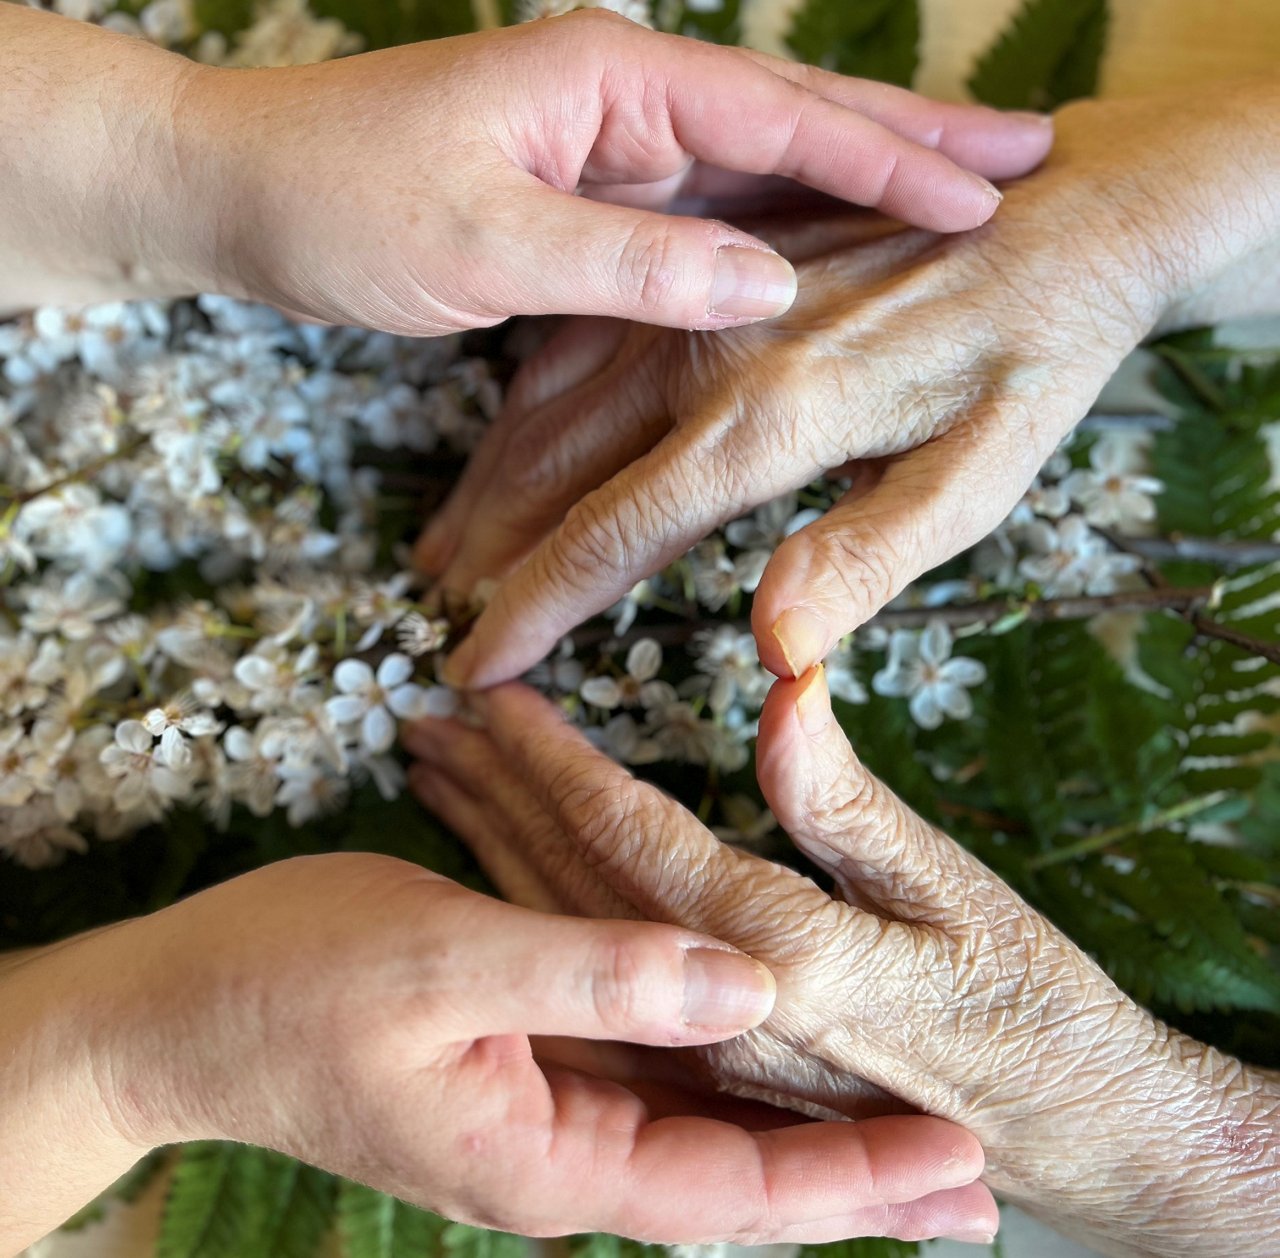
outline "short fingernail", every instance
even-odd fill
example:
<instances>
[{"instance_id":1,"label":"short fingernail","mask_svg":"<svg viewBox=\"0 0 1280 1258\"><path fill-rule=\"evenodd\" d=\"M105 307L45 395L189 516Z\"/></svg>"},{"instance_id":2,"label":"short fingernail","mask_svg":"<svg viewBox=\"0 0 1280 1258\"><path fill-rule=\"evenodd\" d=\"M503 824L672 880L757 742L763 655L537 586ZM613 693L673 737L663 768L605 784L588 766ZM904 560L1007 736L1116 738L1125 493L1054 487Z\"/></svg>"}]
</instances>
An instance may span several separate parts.
<instances>
[{"instance_id":1,"label":"short fingernail","mask_svg":"<svg viewBox=\"0 0 1280 1258\"><path fill-rule=\"evenodd\" d=\"M708 313L713 316L748 319L764 319L782 314L793 304L797 290L797 279L793 268L787 260L770 250L725 245L717 250Z\"/></svg>"},{"instance_id":2,"label":"short fingernail","mask_svg":"<svg viewBox=\"0 0 1280 1258\"><path fill-rule=\"evenodd\" d=\"M1029 111L1010 111L1006 117L1025 123L1047 128L1053 126L1053 114Z\"/></svg>"},{"instance_id":3,"label":"short fingernail","mask_svg":"<svg viewBox=\"0 0 1280 1258\"><path fill-rule=\"evenodd\" d=\"M784 611L778 618L771 631L780 648L793 677L798 678L824 657L828 644L828 632L826 623L810 610L802 607L795 607Z\"/></svg>"},{"instance_id":4,"label":"short fingernail","mask_svg":"<svg viewBox=\"0 0 1280 1258\"><path fill-rule=\"evenodd\" d=\"M477 651L476 640L472 637L464 640L446 660L441 668L441 679L448 685L458 688L465 688L476 661Z\"/></svg>"},{"instance_id":5,"label":"short fingernail","mask_svg":"<svg viewBox=\"0 0 1280 1258\"><path fill-rule=\"evenodd\" d=\"M993 212L1003 199L1003 194L991 183L983 177L970 173L971 180L982 192L989 203L989 212Z\"/></svg>"},{"instance_id":6,"label":"short fingernail","mask_svg":"<svg viewBox=\"0 0 1280 1258\"><path fill-rule=\"evenodd\" d=\"M742 953L706 948L692 948L685 953L683 1019L688 1026L711 1030L744 1030L760 1024L771 1012L776 996L776 983L767 967Z\"/></svg>"},{"instance_id":7,"label":"short fingernail","mask_svg":"<svg viewBox=\"0 0 1280 1258\"><path fill-rule=\"evenodd\" d=\"M804 732L812 737L821 733L828 725L832 718L832 712L822 664L817 664L802 680L803 684L796 698L797 715Z\"/></svg>"},{"instance_id":8,"label":"short fingernail","mask_svg":"<svg viewBox=\"0 0 1280 1258\"><path fill-rule=\"evenodd\" d=\"M994 1233L981 1228L970 1230L960 1230L946 1234L943 1239L966 1243L989 1245L994 1241Z\"/></svg>"}]
</instances>

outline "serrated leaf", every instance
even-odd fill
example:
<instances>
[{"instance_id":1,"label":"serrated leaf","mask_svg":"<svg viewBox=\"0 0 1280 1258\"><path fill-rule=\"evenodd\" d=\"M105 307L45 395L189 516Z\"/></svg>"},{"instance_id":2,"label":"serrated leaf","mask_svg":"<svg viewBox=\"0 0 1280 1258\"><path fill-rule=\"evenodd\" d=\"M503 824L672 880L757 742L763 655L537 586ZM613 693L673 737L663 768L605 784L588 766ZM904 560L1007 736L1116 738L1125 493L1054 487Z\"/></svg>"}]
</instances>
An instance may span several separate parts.
<instances>
[{"instance_id":1,"label":"serrated leaf","mask_svg":"<svg viewBox=\"0 0 1280 1258\"><path fill-rule=\"evenodd\" d=\"M421 1258L432 1251L448 1224L437 1216L367 1187L344 1180L338 1187L337 1210L338 1225L343 1244L344 1258Z\"/></svg>"},{"instance_id":2,"label":"serrated leaf","mask_svg":"<svg viewBox=\"0 0 1280 1258\"><path fill-rule=\"evenodd\" d=\"M161 1224L156 1253L158 1258L240 1258L247 1244L269 1172L263 1150L223 1142L201 1142L185 1146L179 1153Z\"/></svg>"},{"instance_id":3,"label":"serrated leaf","mask_svg":"<svg viewBox=\"0 0 1280 1258\"><path fill-rule=\"evenodd\" d=\"M270 1194L261 1218L257 1221L243 1258L314 1258L333 1223L336 1206L337 1182L330 1174L280 1155L272 1154L276 1167Z\"/></svg>"},{"instance_id":4,"label":"serrated leaf","mask_svg":"<svg viewBox=\"0 0 1280 1258\"><path fill-rule=\"evenodd\" d=\"M447 1258L525 1258L527 1247L527 1239L507 1233L474 1227L458 1223L449 1223L441 1235L441 1246Z\"/></svg>"},{"instance_id":5,"label":"serrated leaf","mask_svg":"<svg viewBox=\"0 0 1280 1258\"><path fill-rule=\"evenodd\" d=\"M920 26L918 0L806 0L795 13L787 44L801 60L844 74L909 86L917 69Z\"/></svg>"},{"instance_id":6,"label":"serrated leaf","mask_svg":"<svg viewBox=\"0 0 1280 1258\"><path fill-rule=\"evenodd\" d=\"M1002 108L1048 110L1077 97L1092 95L1096 88L1099 66L1104 48L1108 17L1107 0L1027 0L992 47L980 58L967 84L975 99Z\"/></svg>"}]
</instances>

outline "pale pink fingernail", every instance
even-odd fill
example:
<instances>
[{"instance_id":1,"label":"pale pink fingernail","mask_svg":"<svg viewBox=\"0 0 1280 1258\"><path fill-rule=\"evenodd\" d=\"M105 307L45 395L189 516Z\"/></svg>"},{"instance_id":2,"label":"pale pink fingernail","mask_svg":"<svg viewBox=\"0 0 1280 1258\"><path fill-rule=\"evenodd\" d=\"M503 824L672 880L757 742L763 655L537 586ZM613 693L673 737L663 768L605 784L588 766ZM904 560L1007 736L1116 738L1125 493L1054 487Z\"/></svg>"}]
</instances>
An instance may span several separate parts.
<instances>
[{"instance_id":1,"label":"pale pink fingernail","mask_svg":"<svg viewBox=\"0 0 1280 1258\"><path fill-rule=\"evenodd\" d=\"M769 250L726 245L717 250L708 313L713 316L741 319L764 319L783 314L793 304L797 291L796 273L786 259Z\"/></svg>"},{"instance_id":2,"label":"pale pink fingernail","mask_svg":"<svg viewBox=\"0 0 1280 1258\"><path fill-rule=\"evenodd\" d=\"M795 607L784 611L773 625L771 632L779 646L793 677L798 678L823 658L828 647L828 631L826 623L813 612L803 607Z\"/></svg>"},{"instance_id":3,"label":"pale pink fingernail","mask_svg":"<svg viewBox=\"0 0 1280 1258\"><path fill-rule=\"evenodd\" d=\"M984 1230L976 1229L971 1231L962 1230L946 1234L943 1238L963 1243L990 1245L994 1240L994 1233Z\"/></svg>"},{"instance_id":4,"label":"pale pink fingernail","mask_svg":"<svg viewBox=\"0 0 1280 1258\"><path fill-rule=\"evenodd\" d=\"M771 1013L776 997L776 984L772 974L764 965L741 953L709 948L694 947L685 952L683 1018L687 1025L710 1030L747 1029L758 1025Z\"/></svg>"}]
</instances>

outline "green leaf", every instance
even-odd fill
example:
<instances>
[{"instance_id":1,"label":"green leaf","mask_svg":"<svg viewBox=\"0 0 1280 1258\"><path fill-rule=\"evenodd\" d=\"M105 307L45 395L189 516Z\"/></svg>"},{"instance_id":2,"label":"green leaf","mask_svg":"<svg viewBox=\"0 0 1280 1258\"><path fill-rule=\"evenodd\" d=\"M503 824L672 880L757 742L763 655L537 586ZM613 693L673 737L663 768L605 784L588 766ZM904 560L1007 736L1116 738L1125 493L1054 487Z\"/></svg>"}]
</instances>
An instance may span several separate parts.
<instances>
[{"instance_id":1,"label":"green leaf","mask_svg":"<svg viewBox=\"0 0 1280 1258\"><path fill-rule=\"evenodd\" d=\"M442 1248L447 1258L525 1258L528 1246L525 1238L502 1232L489 1230L458 1223L450 1223L445 1228L441 1237Z\"/></svg>"},{"instance_id":2,"label":"green leaf","mask_svg":"<svg viewBox=\"0 0 1280 1258\"><path fill-rule=\"evenodd\" d=\"M179 1154L162 1221L156 1258L241 1258L253 1233L254 1221L267 1190L271 1171L264 1151L245 1146L218 1142L204 1142L186 1145Z\"/></svg>"},{"instance_id":3,"label":"green leaf","mask_svg":"<svg viewBox=\"0 0 1280 1258\"><path fill-rule=\"evenodd\" d=\"M920 1252L918 1244L889 1238L860 1238L823 1245L802 1245L795 1258L912 1258Z\"/></svg>"},{"instance_id":4,"label":"green leaf","mask_svg":"<svg viewBox=\"0 0 1280 1258\"><path fill-rule=\"evenodd\" d=\"M314 1258L332 1225L336 1206L337 1182L332 1176L318 1169L282 1156L272 1154L276 1169L263 1217L257 1222L243 1258Z\"/></svg>"},{"instance_id":5,"label":"green leaf","mask_svg":"<svg viewBox=\"0 0 1280 1258\"><path fill-rule=\"evenodd\" d=\"M1001 108L1049 110L1068 100L1094 94L1106 36L1108 17L1107 0L1028 0L993 46L981 57L967 85L976 99Z\"/></svg>"},{"instance_id":6,"label":"green leaf","mask_svg":"<svg viewBox=\"0 0 1280 1258\"><path fill-rule=\"evenodd\" d=\"M437 1216L409 1205L393 1197L355 1183L344 1181L339 1185L337 1207L338 1225L344 1248L344 1258L422 1258L432 1252L448 1224Z\"/></svg>"},{"instance_id":7,"label":"green leaf","mask_svg":"<svg viewBox=\"0 0 1280 1258\"><path fill-rule=\"evenodd\" d=\"M841 73L909 86L917 69L920 26L918 0L805 0L795 15L786 43L801 60Z\"/></svg>"}]
</instances>

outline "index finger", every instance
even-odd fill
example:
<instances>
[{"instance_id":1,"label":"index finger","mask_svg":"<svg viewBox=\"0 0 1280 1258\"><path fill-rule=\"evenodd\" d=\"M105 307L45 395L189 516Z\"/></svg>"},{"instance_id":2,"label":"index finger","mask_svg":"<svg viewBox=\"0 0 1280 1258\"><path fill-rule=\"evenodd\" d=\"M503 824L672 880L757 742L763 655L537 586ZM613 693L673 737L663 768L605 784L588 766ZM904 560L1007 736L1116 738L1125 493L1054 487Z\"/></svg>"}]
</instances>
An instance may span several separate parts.
<instances>
[{"instance_id":1,"label":"index finger","mask_svg":"<svg viewBox=\"0 0 1280 1258\"><path fill-rule=\"evenodd\" d=\"M740 433L724 433L694 421L679 428L599 488L579 500L523 564L503 582L466 639L448 660L445 675L453 685L482 689L519 675L546 655L564 633L583 620L612 606L640 581L674 561L711 530L753 506L806 484L815 468L780 457L759 464L742 458L737 447L744 439Z\"/></svg>"},{"instance_id":2,"label":"index finger","mask_svg":"<svg viewBox=\"0 0 1280 1258\"><path fill-rule=\"evenodd\" d=\"M636 170L635 103L659 92L666 105L671 136L686 154L731 170L758 175L781 175L855 204L872 207L911 224L939 231L963 231L985 222L996 209L1001 196L984 178L967 170L936 149L903 137L861 112L734 52L674 36L663 36L665 56L656 55L657 43L650 33L644 56L605 78L601 132L589 162L592 180L652 178L666 170L675 155L664 150L660 169ZM651 152L667 149L659 139Z\"/></svg>"}]
</instances>

